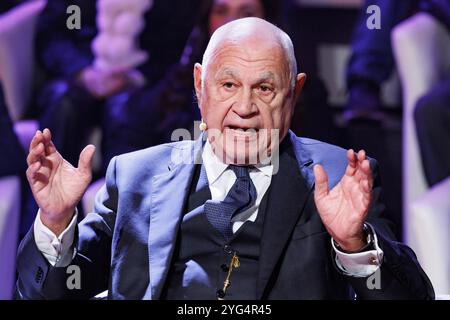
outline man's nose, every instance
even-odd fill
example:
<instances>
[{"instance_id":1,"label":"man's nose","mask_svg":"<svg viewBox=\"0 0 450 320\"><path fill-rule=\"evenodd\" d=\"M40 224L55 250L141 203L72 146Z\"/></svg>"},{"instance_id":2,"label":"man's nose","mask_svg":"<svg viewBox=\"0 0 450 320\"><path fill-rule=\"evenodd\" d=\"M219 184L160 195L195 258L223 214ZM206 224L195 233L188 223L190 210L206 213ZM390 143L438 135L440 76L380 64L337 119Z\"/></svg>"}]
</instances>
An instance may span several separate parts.
<instances>
[{"instance_id":1,"label":"man's nose","mask_svg":"<svg viewBox=\"0 0 450 320\"><path fill-rule=\"evenodd\" d=\"M233 106L233 111L237 114L242 118L247 118L252 116L257 113L257 107L254 101L253 95L251 89L244 89L238 100Z\"/></svg>"}]
</instances>

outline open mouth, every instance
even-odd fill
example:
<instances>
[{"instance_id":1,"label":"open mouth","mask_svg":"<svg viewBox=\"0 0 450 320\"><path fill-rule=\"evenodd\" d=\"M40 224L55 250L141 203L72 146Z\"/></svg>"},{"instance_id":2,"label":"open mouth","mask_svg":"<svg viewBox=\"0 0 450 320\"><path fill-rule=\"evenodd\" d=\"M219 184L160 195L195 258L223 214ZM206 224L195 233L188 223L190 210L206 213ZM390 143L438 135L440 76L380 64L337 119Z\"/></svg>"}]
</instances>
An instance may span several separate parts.
<instances>
[{"instance_id":1,"label":"open mouth","mask_svg":"<svg viewBox=\"0 0 450 320\"><path fill-rule=\"evenodd\" d=\"M250 128L244 129L240 127L236 127L230 126L225 128L225 134L233 137L233 139L248 141L252 141L257 139L259 133L259 129L255 128Z\"/></svg>"},{"instance_id":2,"label":"open mouth","mask_svg":"<svg viewBox=\"0 0 450 320\"><path fill-rule=\"evenodd\" d=\"M246 135L246 136L254 134L259 132L260 129L258 128L245 128L233 126L229 126L225 127L225 130L232 132L233 134L242 135Z\"/></svg>"}]
</instances>

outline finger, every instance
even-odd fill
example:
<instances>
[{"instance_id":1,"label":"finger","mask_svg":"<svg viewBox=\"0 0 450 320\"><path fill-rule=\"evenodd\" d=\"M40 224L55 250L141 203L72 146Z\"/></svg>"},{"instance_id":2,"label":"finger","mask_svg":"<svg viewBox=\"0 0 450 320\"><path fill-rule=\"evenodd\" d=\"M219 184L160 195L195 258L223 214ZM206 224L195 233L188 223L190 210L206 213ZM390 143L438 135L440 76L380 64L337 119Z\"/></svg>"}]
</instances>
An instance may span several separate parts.
<instances>
[{"instance_id":1,"label":"finger","mask_svg":"<svg viewBox=\"0 0 450 320\"><path fill-rule=\"evenodd\" d=\"M47 128L45 128L43 132L43 134L45 142L45 151L47 155L49 155L55 152L56 152L56 148L53 143L51 139L52 138L51 131Z\"/></svg>"},{"instance_id":2,"label":"finger","mask_svg":"<svg viewBox=\"0 0 450 320\"><path fill-rule=\"evenodd\" d=\"M361 169L363 173L367 175L371 175L372 170L371 169L369 160L365 159L366 160L362 161L361 165Z\"/></svg>"},{"instance_id":3,"label":"finger","mask_svg":"<svg viewBox=\"0 0 450 320\"><path fill-rule=\"evenodd\" d=\"M369 160L365 159L367 160L363 160L359 166L358 164L358 174L361 180L362 179L370 179L372 178L372 174Z\"/></svg>"},{"instance_id":4,"label":"finger","mask_svg":"<svg viewBox=\"0 0 450 320\"><path fill-rule=\"evenodd\" d=\"M365 149L364 151L363 149L359 151L357 155L358 161L361 164L365 159L366 161L366 154Z\"/></svg>"},{"instance_id":5,"label":"finger","mask_svg":"<svg viewBox=\"0 0 450 320\"><path fill-rule=\"evenodd\" d=\"M51 131L47 128L45 128L42 133L42 134L44 138L44 144L48 145L51 141L52 136Z\"/></svg>"},{"instance_id":6,"label":"finger","mask_svg":"<svg viewBox=\"0 0 450 320\"><path fill-rule=\"evenodd\" d=\"M57 150L55 146L51 140L46 146L45 150L47 155L49 155L53 153L57 152Z\"/></svg>"},{"instance_id":7,"label":"finger","mask_svg":"<svg viewBox=\"0 0 450 320\"><path fill-rule=\"evenodd\" d=\"M28 180L29 181L33 180L35 175L37 171L38 172L42 165L40 161L36 161L38 162L33 163L29 166L28 167L26 172L25 172L27 176Z\"/></svg>"},{"instance_id":8,"label":"finger","mask_svg":"<svg viewBox=\"0 0 450 320\"><path fill-rule=\"evenodd\" d=\"M372 189L368 180L364 180L360 182L360 187L362 190L362 200L361 204L362 208L361 207L361 212L367 212L371 204L372 200Z\"/></svg>"},{"instance_id":9,"label":"finger","mask_svg":"<svg viewBox=\"0 0 450 320\"><path fill-rule=\"evenodd\" d=\"M41 141L39 144L30 151L27 157L27 163L29 166L36 162L40 160L40 158L45 156L44 151L44 145Z\"/></svg>"},{"instance_id":10,"label":"finger","mask_svg":"<svg viewBox=\"0 0 450 320\"><path fill-rule=\"evenodd\" d=\"M373 180L372 169L371 169L369 160L365 159L367 160L364 160L361 166L362 171L364 176L368 181L370 189L374 188L373 187Z\"/></svg>"},{"instance_id":11,"label":"finger","mask_svg":"<svg viewBox=\"0 0 450 320\"><path fill-rule=\"evenodd\" d=\"M359 182L360 183L360 187L363 192L363 196L367 199L366 200L370 198L372 192L373 184L372 172L371 171L369 160L365 159L367 160L363 160L359 170L359 174L361 178Z\"/></svg>"},{"instance_id":12,"label":"finger","mask_svg":"<svg viewBox=\"0 0 450 320\"><path fill-rule=\"evenodd\" d=\"M356 169L357 160L355 152L354 153L353 149L349 149L347 152L347 156L348 164L346 170L346 175L352 175L355 173Z\"/></svg>"},{"instance_id":13,"label":"finger","mask_svg":"<svg viewBox=\"0 0 450 320\"><path fill-rule=\"evenodd\" d=\"M368 179L362 179L360 182L360 187L363 192L363 194L365 197L372 192L370 183Z\"/></svg>"},{"instance_id":14,"label":"finger","mask_svg":"<svg viewBox=\"0 0 450 320\"><path fill-rule=\"evenodd\" d=\"M316 165L314 166L315 186L315 196L318 197L322 197L328 195L328 178L326 173L324 169L321 165Z\"/></svg>"},{"instance_id":15,"label":"finger","mask_svg":"<svg viewBox=\"0 0 450 320\"><path fill-rule=\"evenodd\" d=\"M46 127L43 131L43 133L42 133L46 142L46 143L50 141L51 141L51 131L47 128Z\"/></svg>"},{"instance_id":16,"label":"finger","mask_svg":"<svg viewBox=\"0 0 450 320\"><path fill-rule=\"evenodd\" d=\"M32 140L31 141L29 148L29 152L34 148L41 142L43 141L43 136L41 131L39 130L37 130Z\"/></svg>"},{"instance_id":17,"label":"finger","mask_svg":"<svg viewBox=\"0 0 450 320\"><path fill-rule=\"evenodd\" d=\"M355 151L353 149L349 149L347 152L347 155L348 163L354 166L356 166L356 160L357 160Z\"/></svg>"},{"instance_id":18,"label":"finger","mask_svg":"<svg viewBox=\"0 0 450 320\"><path fill-rule=\"evenodd\" d=\"M78 169L82 174L91 176L92 166L92 161L95 151L95 146L93 145L89 145L84 148L80 154L80 156L78 164Z\"/></svg>"},{"instance_id":19,"label":"finger","mask_svg":"<svg viewBox=\"0 0 450 320\"><path fill-rule=\"evenodd\" d=\"M364 150L360 150L356 155L357 161L355 178L356 176L357 180L365 179L366 173L363 169L363 165L364 161L368 161L366 159L366 154Z\"/></svg>"},{"instance_id":20,"label":"finger","mask_svg":"<svg viewBox=\"0 0 450 320\"><path fill-rule=\"evenodd\" d=\"M41 162L38 161L29 166L26 172L27 179L29 184L33 191L34 191L37 186L41 183L45 183L48 182L48 175L41 173L42 166Z\"/></svg>"}]
</instances>

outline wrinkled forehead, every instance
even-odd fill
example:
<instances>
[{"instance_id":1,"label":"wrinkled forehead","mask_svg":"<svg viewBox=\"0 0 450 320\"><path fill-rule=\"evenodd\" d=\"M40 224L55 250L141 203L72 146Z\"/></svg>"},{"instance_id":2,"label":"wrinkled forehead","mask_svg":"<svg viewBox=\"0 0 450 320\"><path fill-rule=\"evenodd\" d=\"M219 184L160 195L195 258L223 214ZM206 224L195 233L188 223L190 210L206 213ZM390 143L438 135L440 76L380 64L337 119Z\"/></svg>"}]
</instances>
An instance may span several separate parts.
<instances>
[{"instance_id":1,"label":"wrinkled forehead","mask_svg":"<svg viewBox=\"0 0 450 320\"><path fill-rule=\"evenodd\" d=\"M210 65L206 67L213 69L216 72L229 72L233 67L229 65L234 65L234 67L255 68L262 72L267 68L267 73L277 74L278 73L285 73L289 72L289 64L284 50L280 43L273 41L267 41L259 39L257 38L237 39L227 39L211 48L207 62Z\"/></svg>"}]
</instances>

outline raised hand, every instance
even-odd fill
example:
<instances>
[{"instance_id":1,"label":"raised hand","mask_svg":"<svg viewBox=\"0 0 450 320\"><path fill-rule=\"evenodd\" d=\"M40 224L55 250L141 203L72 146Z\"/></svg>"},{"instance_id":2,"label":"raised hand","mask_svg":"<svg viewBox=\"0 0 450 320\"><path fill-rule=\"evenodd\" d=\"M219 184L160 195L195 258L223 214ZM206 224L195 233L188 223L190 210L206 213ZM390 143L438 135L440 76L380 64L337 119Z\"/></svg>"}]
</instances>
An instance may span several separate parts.
<instances>
[{"instance_id":1,"label":"raised hand","mask_svg":"<svg viewBox=\"0 0 450 320\"><path fill-rule=\"evenodd\" d=\"M26 174L35 199L41 211L41 219L44 224L57 235L58 235L66 228L73 216L76 206L81 199L92 178L91 164L95 149L94 145L89 145L81 152L78 167L79 168L75 168L62 157L55 147L51 139L51 135L50 130L46 129L43 132L37 131L30 144L29 154L27 158L28 167Z\"/></svg>"},{"instance_id":2,"label":"raised hand","mask_svg":"<svg viewBox=\"0 0 450 320\"><path fill-rule=\"evenodd\" d=\"M324 168L320 165L314 166L315 184L315 203L322 220L327 230L333 238L344 250L356 252L365 245L363 226L365 220L372 201L372 190L373 180L369 162L366 158L365 151L361 150L356 154L352 149L347 152L348 163L345 174L337 185L330 192L328 189L328 178Z\"/></svg>"}]
</instances>

